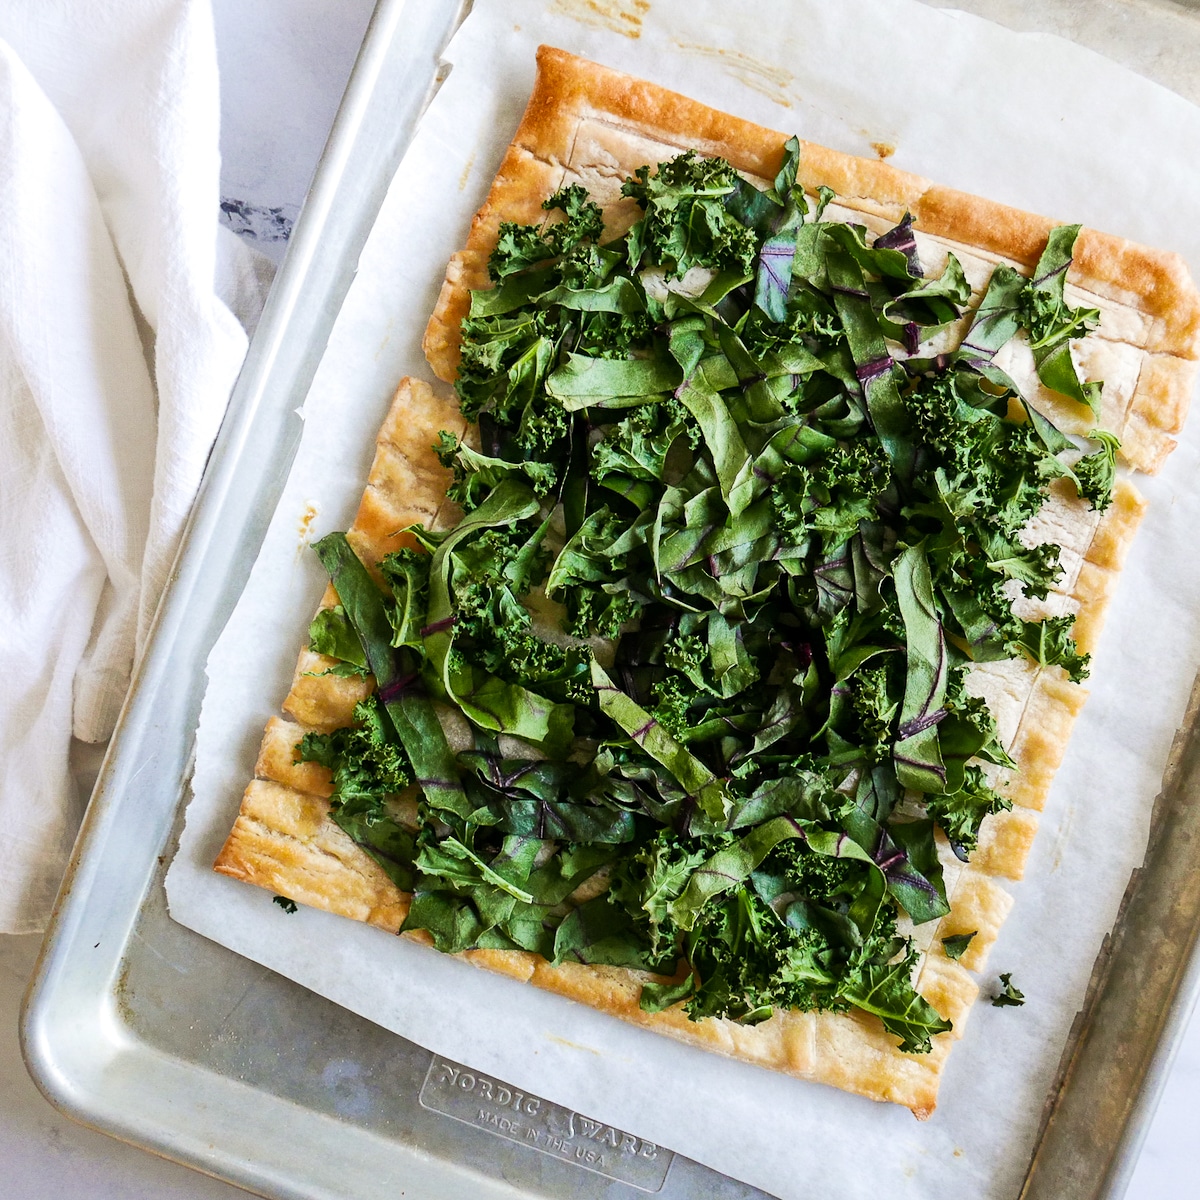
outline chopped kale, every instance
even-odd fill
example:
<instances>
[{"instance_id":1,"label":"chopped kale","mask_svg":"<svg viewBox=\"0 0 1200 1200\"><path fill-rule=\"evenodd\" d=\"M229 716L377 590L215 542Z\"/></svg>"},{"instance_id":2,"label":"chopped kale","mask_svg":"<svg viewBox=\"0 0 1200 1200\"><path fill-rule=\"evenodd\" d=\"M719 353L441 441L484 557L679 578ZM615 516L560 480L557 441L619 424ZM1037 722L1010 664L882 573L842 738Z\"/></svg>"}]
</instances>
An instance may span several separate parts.
<instances>
[{"instance_id":1,"label":"chopped kale","mask_svg":"<svg viewBox=\"0 0 1200 1200\"><path fill-rule=\"evenodd\" d=\"M1099 449L1081 458L1074 464L1073 471L1081 495L1088 499L1097 511L1104 511L1111 502L1115 478L1116 455L1121 445L1116 437L1106 431L1097 429L1089 432L1088 437L1100 443Z\"/></svg>"},{"instance_id":2,"label":"chopped kale","mask_svg":"<svg viewBox=\"0 0 1200 1200\"><path fill-rule=\"evenodd\" d=\"M759 244L755 234L731 213L724 201L739 187L739 178L731 166L719 158L704 158L691 151L660 165L652 176L649 167L642 167L622 186L622 194L636 199L646 214L634 225L626 239L630 268L636 268L647 260L666 269L669 278L681 277L694 267L749 271Z\"/></svg>"},{"instance_id":3,"label":"chopped kale","mask_svg":"<svg viewBox=\"0 0 1200 1200\"><path fill-rule=\"evenodd\" d=\"M978 931L973 931L969 933L947 936L942 938L942 944L945 954L952 959L957 961L963 956Z\"/></svg>"},{"instance_id":4,"label":"chopped kale","mask_svg":"<svg viewBox=\"0 0 1200 1200\"><path fill-rule=\"evenodd\" d=\"M489 268L494 287L474 293L462 327L461 410L479 426L477 443L443 434L437 448L465 517L448 533L412 528L418 546L383 560L381 587L339 534L316 545L342 602L313 622L312 645L378 685L349 728L303 738L299 756L331 770L333 818L414 898L403 928L426 930L440 950L527 949L555 962L608 963L651 971L640 1005L756 1024L781 1008L870 1012L913 1054L950 1026L912 985L917 952L896 922L931 922L948 912L937 840L968 859L987 816L1010 805L988 782L987 765L1011 768L990 712L968 689L971 665L1021 656L1080 680L1087 672L1066 616L1027 621L1013 601L1047 597L1061 577L1058 547L1023 541L1056 479L1068 479L1097 510L1111 502L1118 442L1100 430L1087 456L1024 399L993 358L1013 336L1028 337L1041 383L1095 408L1100 386L1079 381L1069 348L1097 319L1063 299L1077 227L1055 230L1031 280L998 266L957 351L923 359L920 344L960 319L971 290L953 255L937 278L923 275L910 217L882 235L823 218L832 193L807 197L797 185L799 142L790 140L772 188L755 189L727 163L688 152L623 184L643 213L625 235L607 242L600 210L576 184L548 199L542 225L502 225ZM434 706L450 709L473 743L455 755ZM959 959L974 933L943 938L946 955ZM1007 975L998 1005L1022 1002ZM410 786L417 797L415 818L396 798Z\"/></svg>"},{"instance_id":5,"label":"chopped kale","mask_svg":"<svg viewBox=\"0 0 1200 1200\"><path fill-rule=\"evenodd\" d=\"M1088 406L1095 415L1099 414L1102 384L1098 382L1081 383L1070 350L1070 340L1084 336L1098 323L1099 313L1096 309L1073 308L1066 304L1064 290L1074 244L1081 227L1077 225L1064 225L1051 230L1046 247L1034 269L1033 276L1023 287L1019 301L1020 320L1028 332L1039 378L1046 386Z\"/></svg>"},{"instance_id":6,"label":"chopped kale","mask_svg":"<svg viewBox=\"0 0 1200 1200\"><path fill-rule=\"evenodd\" d=\"M1024 994L1011 983L1011 973L1004 973L999 976L1001 991L992 997L991 1004L996 1007L1013 1006L1022 1006L1025 1002Z\"/></svg>"}]
</instances>

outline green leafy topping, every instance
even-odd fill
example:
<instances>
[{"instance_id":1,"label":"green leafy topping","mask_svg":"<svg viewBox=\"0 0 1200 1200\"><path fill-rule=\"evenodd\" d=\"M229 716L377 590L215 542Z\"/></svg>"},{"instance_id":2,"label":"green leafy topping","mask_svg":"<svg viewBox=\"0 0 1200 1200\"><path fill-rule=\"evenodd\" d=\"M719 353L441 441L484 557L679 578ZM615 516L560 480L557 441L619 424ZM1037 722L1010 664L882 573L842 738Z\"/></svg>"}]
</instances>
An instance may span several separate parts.
<instances>
[{"instance_id":1,"label":"green leafy topping","mask_svg":"<svg viewBox=\"0 0 1200 1200\"><path fill-rule=\"evenodd\" d=\"M547 221L541 228L502 222L499 231L497 245L489 260L489 273L494 281L499 282L508 276L549 259L566 255L582 243L595 242L603 232L603 218L600 208L589 199L585 187L572 185L546 200L541 207L548 212L560 211L563 217L557 221Z\"/></svg>"},{"instance_id":2,"label":"green leafy topping","mask_svg":"<svg viewBox=\"0 0 1200 1200\"><path fill-rule=\"evenodd\" d=\"M340 660L329 672L340 676L365 676L370 673L361 645L341 605L337 605L318 612L309 627L309 650Z\"/></svg>"},{"instance_id":3,"label":"green leafy topping","mask_svg":"<svg viewBox=\"0 0 1200 1200\"><path fill-rule=\"evenodd\" d=\"M334 794L338 802L360 795L384 796L401 792L412 780L411 766L404 748L390 732L385 714L375 694L354 707L355 725L337 730L330 734L306 733L298 747L298 761L316 762L330 769L333 775Z\"/></svg>"},{"instance_id":4,"label":"green leafy topping","mask_svg":"<svg viewBox=\"0 0 1200 1200\"><path fill-rule=\"evenodd\" d=\"M1019 303L1022 322L1028 331L1039 379L1048 387L1088 407L1098 417L1102 385L1098 382L1081 383L1070 352L1070 340L1086 335L1098 322L1100 313L1097 309L1072 308L1065 303L1064 288L1075 242L1081 227L1077 225L1064 225L1052 230L1045 249L1034 269L1033 275L1022 291Z\"/></svg>"},{"instance_id":5,"label":"green leafy topping","mask_svg":"<svg viewBox=\"0 0 1200 1200\"><path fill-rule=\"evenodd\" d=\"M937 1011L912 988L910 978L917 955L911 949L905 959L890 965L875 965L864 969L859 986L848 993L847 998L856 1006L881 1018L885 1028L902 1038L900 1050L911 1053L926 1053L931 1049L931 1036L951 1029L951 1023L940 1016Z\"/></svg>"},{"instance_id":6,"label":"green leafy topping","mask_svg":"<svg viewBox=\"0 0 1200 1200\"><path fill-rule=\"evenodd\" d=\"M973 931L969 933L948 936L941 939L944 952L950 958L956 961L960 959L966 951L974 937L977 936L978 931Z\"/></svg>"},{"instance_id":7,"label":"green leafy topping","mask_svg":"<svg viewBox=\"0 0 1200 1200\"><path fill-rule=\"evenodd\" d=\"M1013 1006L1022 1006L1025 1002L1024 994L1011 983L1011 973L1004 973L999 976L1001 991L992 997L991 1004L996 1007Z\"/></svg>"},{"instance_id":8,"label":"green leafy topping","mask_svg":"<svg viewBox=\"0 0 1200 1200\"><path fill-rule=\"evenodd\" d=\"M355 725L329 734L307 733L297 748L297 761L315 762L328 768L332 774L333 788L330 814L333 820L378 863L398 886L411 889L413 845L411 832L403 828L389 808L389 801L407 788L413 779L411 762L375 694L355 707Z\"/></svg>"},{"instance_id":9,"label":"green leafy topping","mask_svg":"<svg viewBox=\"0 0 1200 1200\"><path fill-rule=\"evenodd\" d=\"M1081 682L1088 677L1089 654L1079 652L1070 634L1074 617L1050 617L1036 623L1024 622L1022 633L1013 644L1041 665L1057 665L1064 668L1073 682Z\"/></svg>"},{"instance_id":10,"label":"green leafy topping","mask_svg":"<svg viewBox=\"0 0 1200 1200\"><path fill-rule=\"evenodd\" d=\"M724 201L737 189L739 180L732 167L721 159L701 157L691 150L660 165L652 176L649 167L641 167L622 185L622 194L636 200L646 212L627 235L629 265L635 268L647 259L666 269L669 278L684 276L692 267L733 268L748 273L758 246L752 231L731 214Z\"/></svg>"},{"instance_id":11,"label":"green leafy topping","mask_svg":"<svg viewBox=\"0 0 1200 1200\"><path fill-rule=\"evenodd\" d=\"M1087 672L1066 617L1031 622L1013 611L1015 600L1047 597L1060 578L1059 547L1025 538L1055 479L1067 479L1099 510L1110 502L1117 440L1098 430L1088 455L1027 402L994 357L1024 330L1043 384L1094 407L1099 387L1079 382L1069 350L1096 316L1066 305L1063 287L1077 229L1055 230L1031 279L998 266L958 348L924 357L920 345L959 320L972 292L953 255L936 278L923 274L910 216L882 235L824 218L833 193L798 187L799 142L788 141L772 187L759 191L723 161L686 153L624 182L642 214L625 235L606 242L600 211L576 185L549 198L541 225L503 225L489 267L494 286L471 295L457 393L479 439L438 439L463 518L451 531L411 530L419 546L379 563L382 586L339 534L316 544L341 603L314 622L311 644L377 684L348 729L304 738L299 753L333 772L333 816L413 898L404 929L425 929L440 950L523 949L560 962L620 965L648 972L639 1003L755 1024L781 1008L874 1013L906 1052L923 1053L949 1024L913 987L917 951L896 922L933 922L949 912L939 847L969 858L986 817L1010 804L987 783L986 766L1012 767L990 712L968 689L972 665L1021 656L1080 680ZM453 721L471 744L454 754L442 729ZM973 934L943 939L947 955L960 957ZM416 817L397 795L417 795Z\"/></svg>"},{"instance_id":12,"label":"green leafy topping","mask_svg":"<svg viewBox=\"0 0 1200 1200\"><path fill-rule=\"evenodd\" d=\"M1089 500L1097 511L1103 511L1110 505L1116 474L1116 454L1120 447L1119 441L1112 433L1096 429L1089 432L1088 438L1101 444L1098 449L1076 461L1073 471L1080 494Z\"/></svg>"},{"instance_id":13,"label":"green leafy topping","mask_svg":"<svg viewBox=\"0 0 1200 1200\"><path fill-rule=\"evenodd\" d=\"M995 792L986 782L982 768L976 765L965 766L962 786L953 792L947 792L931 797L927 807L928 814L944 831L958 857L965 861L977 845L980 826L988 815L1011 808L1011 801Z\"/></svg>"}]
</instances>

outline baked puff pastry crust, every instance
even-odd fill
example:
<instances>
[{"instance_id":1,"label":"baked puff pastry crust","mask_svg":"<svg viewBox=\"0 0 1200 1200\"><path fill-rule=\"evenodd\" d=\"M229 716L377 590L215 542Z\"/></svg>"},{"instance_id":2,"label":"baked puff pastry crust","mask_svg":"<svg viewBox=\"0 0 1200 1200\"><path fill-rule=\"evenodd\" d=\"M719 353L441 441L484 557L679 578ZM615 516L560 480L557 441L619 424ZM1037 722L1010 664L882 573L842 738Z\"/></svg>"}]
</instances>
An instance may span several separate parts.
<instances>
[{"instance_id":1,"label":"baked puff pastry crust","mask_svg":"<svg viewBox=\"0 0 1200 1200\"><path fill-rule=\"evenodd\" d=\"M1012 660L975 667L968 688L987 701L1018 770L994 771L993 784L1014 802L1012 810L988 817L969 865L940 847L951 912L913 932L923 952L915 982L922 995L955 1026L925 1055L902 1054L878 1020L865 1014L781 1012L753 1027L718 1018L691 1022L679 1007L651 1015L637 1005L644 974L623 968L566 963L557 967L528 952L468 951L462 957L685 1042L800 1077L907 1106L921 1119L933 1112L941 1071L979 990L971 972L980 971L1013 901L1002 881L1021 879L1042 806L1087 693L1060 670ZM462 250L452 258L424 343L431 369L442 381L454 381L459 357L459 326L473 289L489 286L487 263L501 221L540 222L542 200L570 183L582 183L604 210L608 231L619 234L639 215L633 201L620 197L620 182L635 169L690 148L723 158L764 185L778 169L785 136L559 50L542 47L530 103ZM314 906L397 931L410 900L328 816L330 779L324 767L294 762L294 748L304 733L346 725L371 682L322 673L333 661L303 649L282 718L268 723L255 773L215 870ZM1200 344L1200 299L1179 257L1085 228L1077 240L1067 287L1067 301L1100 309L1101 325L1078 356L1081 375L1105 380L1100 424L1120 436L1126 466L1155 472L1173 447L1192 393ZM921 259L932 276L952 251L964 266L977 303L997 262L1029 274L1056 222L932 183L881 163L802 142L800 182L809 192L826 185L838 195L827 215L883 231L911 212ZM348 538L368 565L411 541L407 526L452 527L459 515L444 494L451 478L432 450L440 429L470 435L455 403L418 380L404 379L380 431L367 486ZM1044 614L1075 613L1077 642L1085 652L1095 646L1112 589L1146 505L1132 484L1123 480L1102 516L1064 485L1025 532L1026 542L1058 541L1064 576L1042 605ZM1081 432L1092 424L1089 413L1038 386L1033 375L1029 398L1063 428ZM959 962L943 953L942 937L977 932ZM396 813L403 820L413 797L399 797ZM321 606L337 602L329 588Z\"/></svg>"}]
</instances>

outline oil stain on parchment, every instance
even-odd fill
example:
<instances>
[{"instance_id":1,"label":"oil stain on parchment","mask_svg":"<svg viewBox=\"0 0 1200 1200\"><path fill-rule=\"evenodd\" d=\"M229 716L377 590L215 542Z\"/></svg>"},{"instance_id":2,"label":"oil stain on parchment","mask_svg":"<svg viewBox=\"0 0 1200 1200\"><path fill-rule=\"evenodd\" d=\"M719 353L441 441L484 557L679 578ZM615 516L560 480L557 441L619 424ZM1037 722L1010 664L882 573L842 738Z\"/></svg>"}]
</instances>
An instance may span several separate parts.
<instances>
[{"instance_id":1,"label":"oil stain on parchment","mask_svg":"<svg viewBox=\"0 0 1200 1200\"><path fill-rule=\"evenodd\" d=\"M390 343L397 319L393 317L388 320L384 329L383 336L373 356L373 362L379 362L384 352Z\"/></svg>"},{"instance_id":2,"label":"oil stain on parchment","mask_svg":"<svg viewBox=\"0 0 1200 1200\"><path fill-rule=\"evenodd\" d=\"M458 189L460 192L465 190L475 159L475 152L473 151L468 158L464 166L458 182Z\"/></svg>"},{"instance_id":3,"label":"oil stain on parchment","mask_svg":"<svg viewBox=\"0 0 1200 1200\"><path fill-rule=\"evenodd\" d=\"M871 141L871 145L880 160L884 160L890 157L894 154L896 149L895 145L889 142L881 141Z\"/></svg>"},{"instance_id":4,"label":"oil stain on parchment","mask_svg":"<svg viewBox=\"0 0 1200 1200\"><path fill-rule=\"evenodd\" d=\"M571 1049L587 1052L599 1056L601 1052L591 1047L577 1043L555 1035L547 1034L547 1039Z\"/></svg>"},{"instance_id":5,"label":"oil stain on parchment","mask_svg":"<svg viewBox=\"0 0 1200 1200\"><path fill-rule=\"evenodd\" d=\"M573 18L581 23L611 31L633 39L640 38L643 18L650 9L650 0L553 0L551 11Z\"/></svg>"},{"instance_id":6,"label":"oil stain on parchment","mask_svg":"<svg viewBox=\"0 0 1200 1200\"><path fill-rule=\"evenodd\" d=\"M297 526L298 542L296 553L297 560L302 556L309 544L313 524L319 513L319 509L315 503L309 501L306 505Z\"/></svg>"},{"instance_id":7,"label":"oil stain on parchment","mask_svg":"<svg viewBox=\"0 0 1200 1200\"><path fill-rule=\"evenodd\" d=\"M793 75L784 68L763 62L749 55L740 52L698 43L676 40L675 44L681 49L708 59L719 64L724 71L743 84L783 107L792 108L791 86L794 81Z\"/></svg>"}]
</instances>

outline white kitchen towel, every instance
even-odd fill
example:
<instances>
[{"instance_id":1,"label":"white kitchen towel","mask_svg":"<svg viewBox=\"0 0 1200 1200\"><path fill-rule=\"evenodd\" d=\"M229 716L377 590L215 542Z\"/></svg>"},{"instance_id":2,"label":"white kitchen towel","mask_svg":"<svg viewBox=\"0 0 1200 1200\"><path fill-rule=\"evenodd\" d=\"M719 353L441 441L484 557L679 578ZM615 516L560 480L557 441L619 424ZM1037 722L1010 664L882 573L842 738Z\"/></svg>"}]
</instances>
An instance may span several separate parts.
<instances>
[{"instance_id":1,"label":"white kitchen towel","mask_svg":"<svg viewBox=\"0 0 1200 1200\"><path fill-rule=\"evenodd\" d=\"M0 8L0 665L0 932L30 932L44 926L79 820L67 762L71 735L93 743L110 735L247 345L245 332L217 294L218 278L248 278L218 261L219 97L210 0L10 0Z\"/></svg>"}]
</instances>

